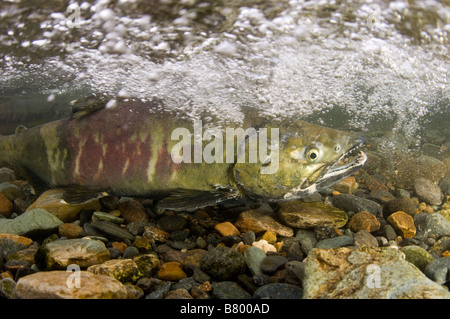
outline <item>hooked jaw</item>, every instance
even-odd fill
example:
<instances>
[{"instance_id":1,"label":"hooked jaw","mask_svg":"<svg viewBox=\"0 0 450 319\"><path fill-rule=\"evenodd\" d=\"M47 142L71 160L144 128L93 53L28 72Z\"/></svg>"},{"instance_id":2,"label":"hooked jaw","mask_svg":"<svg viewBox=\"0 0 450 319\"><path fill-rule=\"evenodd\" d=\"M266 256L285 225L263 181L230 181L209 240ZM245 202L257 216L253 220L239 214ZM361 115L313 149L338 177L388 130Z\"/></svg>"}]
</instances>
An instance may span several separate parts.
<instances>
[{"instance_id":1,"label":"hooked jaw","mask_svg":"<svg viewBox=\"0 0 450 319\"><path fill-rule=\"evenodd\" d=\"M331 186L351 175L363 167L367 160L367 155L358 149L366 144L364 138L359 138L354 145L337 160L330 164L320 168L314 172L300 185L284 196L284 200L292 200L301 198ZM352 161L345 164L339 164L349 159L354 158ZM310 178L318 173L319 170L320 172L317 178Z\"/></svg>"}]
</instances>

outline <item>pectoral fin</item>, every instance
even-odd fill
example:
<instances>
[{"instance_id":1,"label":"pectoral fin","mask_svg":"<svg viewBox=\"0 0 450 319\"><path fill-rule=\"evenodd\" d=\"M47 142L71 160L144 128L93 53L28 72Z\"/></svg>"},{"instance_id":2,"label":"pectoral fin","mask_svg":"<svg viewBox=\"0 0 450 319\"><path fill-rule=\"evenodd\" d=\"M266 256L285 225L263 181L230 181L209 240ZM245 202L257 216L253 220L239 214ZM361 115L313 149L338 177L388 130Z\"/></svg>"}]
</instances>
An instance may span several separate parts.
<instances>
[{"instance_id":1,"label":"pectoral fin","mask_svg":"<svg viewBox=\"0 0 450 319\"><path fill-rule=\"evenodd\" d=\"M109 196L109 194L105 192L101 191L97 189L93 189L80 186L72 186L67 188L63 195L62 199L69 204L74 205L82 204L92 200L97 199L104 197Z\"/></svg>"}]
</instances>

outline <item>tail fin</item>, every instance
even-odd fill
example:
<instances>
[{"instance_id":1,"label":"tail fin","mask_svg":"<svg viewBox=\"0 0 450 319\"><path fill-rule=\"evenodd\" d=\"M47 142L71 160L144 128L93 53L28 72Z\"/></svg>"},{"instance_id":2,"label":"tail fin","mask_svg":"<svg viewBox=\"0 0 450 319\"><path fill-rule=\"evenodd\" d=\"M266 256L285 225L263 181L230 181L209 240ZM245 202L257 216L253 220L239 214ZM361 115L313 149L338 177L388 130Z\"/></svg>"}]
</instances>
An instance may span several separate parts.
<instances>
[{"instance_id":1,"label":"tail fin","mask_svg":"<svg viewBox=\"0 0 450 319\"><path fill-rule=\"evenodd\" d=\"M16 148L15 145L15 139L14 135L0 135L0 164L6 165L7 164L12 165L14 164L15 156L14 156Z\"/></svg>"}]
</instances>

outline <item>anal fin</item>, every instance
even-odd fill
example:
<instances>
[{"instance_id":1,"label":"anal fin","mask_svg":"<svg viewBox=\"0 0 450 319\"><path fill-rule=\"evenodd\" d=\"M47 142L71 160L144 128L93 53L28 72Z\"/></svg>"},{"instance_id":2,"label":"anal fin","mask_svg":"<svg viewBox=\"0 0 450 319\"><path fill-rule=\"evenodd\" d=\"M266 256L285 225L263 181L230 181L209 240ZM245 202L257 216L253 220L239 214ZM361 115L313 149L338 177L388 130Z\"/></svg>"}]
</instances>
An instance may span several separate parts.
<instances>
[{"instance_id":1,"label":"anal fin","mask_svg":"<svg viewBox=\"0 0 450 319\"><path fill-rule=\"evenodd\" d=\"M181 190L172 193L168 196L158 201L157 206L159 208L170 210L179 211L193 211L203 207L215 205L222 202L239 197L235 193L227 192L219 192L221 191L214 192Z\"/></svg>"}]
</instances>

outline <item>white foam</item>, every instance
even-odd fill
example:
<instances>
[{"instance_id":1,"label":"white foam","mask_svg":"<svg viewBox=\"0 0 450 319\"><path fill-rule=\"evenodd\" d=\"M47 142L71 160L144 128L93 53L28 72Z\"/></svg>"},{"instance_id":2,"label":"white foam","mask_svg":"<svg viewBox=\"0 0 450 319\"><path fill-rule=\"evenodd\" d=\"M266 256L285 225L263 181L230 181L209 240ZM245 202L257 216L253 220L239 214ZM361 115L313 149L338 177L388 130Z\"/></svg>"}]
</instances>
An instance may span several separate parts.
<instances>
[{"instance_id":1,"label":"white foam","mask_svg":"<svg viewBox=\"0 0 450 319\"><path fill-rule=\"evenodd\" d=\"M262 114L269 117L281 117L308 116L330 112L334 108L339 108L351 128L364 130L382 117L392 122L392 131L413 137L421 119L439 111L439 106L450 99L448 54L449 9L437 1L428 1L426 5L398 0L394 2L374 1L369 4L357 4L349 1L331 5L326 1L292 1L280 3L278 9L267 4L242 6L218 5L209 16L203 17L195 10L208 8L208 4L182 4L171 21L153 13L153 8L139 14L133 11L137 4L135 0L120 0L116 7L113 1L99 0L91 4L84 2L79 6L83 12L81 26L77 31L82 36L71 38L65 13L49 13L41 22L42 35L38 33L34 39L21 39L18 45L26 49L54 51L59 53L40 61L33 61L25 67L18 68L22 59L3 54L1 88L9 88L34 79L45 89L63 88L60 83L67 83L67 77L75 79L69 85L87 86L96 93L114 96L123 90L128 96L148 100L154 97L162 98L169 107L188 117L203 115L216 117L224 122L243 119L242 108L249 106L259 108ZM9 28L10 32L0 38L0 46L14 46L16 34L25 27L19 20ZM434 14L435 24L411 25L417 13L423 11ZM408 28L420 28L414 39L404 30ZM371 27L367 24L372 14L379 14ZM161 6L173 7L161 1ZM200 24L209 22L207 27Z\"/></svg>"}]
</instances>

